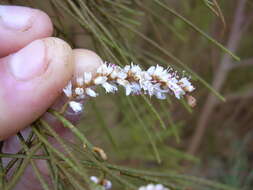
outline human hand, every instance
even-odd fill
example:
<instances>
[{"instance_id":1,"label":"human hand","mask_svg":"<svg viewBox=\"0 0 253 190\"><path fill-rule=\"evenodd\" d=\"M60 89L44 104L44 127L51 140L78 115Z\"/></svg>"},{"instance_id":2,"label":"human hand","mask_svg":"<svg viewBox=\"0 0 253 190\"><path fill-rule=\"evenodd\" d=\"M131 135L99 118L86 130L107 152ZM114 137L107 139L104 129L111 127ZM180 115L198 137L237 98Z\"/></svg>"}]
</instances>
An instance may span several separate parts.
<instances>
[{"instance_id":1,"label":"human hand","mask_svg":"<svg viewBox=\"0 0 253 190\"><path fill-rule=\"evenodd\" d=\"M16 153L19 148L19 143L14 134L23 129L41 116L51 106L61 97L62 89L72 77L78 73L86 71L91 72L95 70L101 64L102 60L94 53L88 50L79 49L73 50L67 43L60 39L51 37L53 29L50 19L44 12L34 9L15 6L0 6L0 140L8 139L4 142L3 152ZM18 184L17 189L40 189L37 182L31 176L30 170L24 174L30 178L23 178L22 183ZM67 135L67 131L58 131L62 136ZM49 121L55 125L60 125L53 121Z\"/></svg>"}]
</instances>

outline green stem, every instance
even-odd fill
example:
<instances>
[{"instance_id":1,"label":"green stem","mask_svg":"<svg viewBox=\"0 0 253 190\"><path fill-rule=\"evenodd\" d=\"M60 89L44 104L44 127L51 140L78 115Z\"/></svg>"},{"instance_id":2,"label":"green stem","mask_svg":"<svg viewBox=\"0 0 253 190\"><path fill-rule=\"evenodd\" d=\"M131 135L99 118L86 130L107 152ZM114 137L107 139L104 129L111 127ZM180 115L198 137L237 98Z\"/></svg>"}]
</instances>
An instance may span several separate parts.
<instances>
[{"instance_id":1,"label":"green stem","mask_svg":"<svg viewBox=\"0 0 253 190\"><path fill-rule=\"evenodd\" d=\"M0 153L0 157L5 158L13 158L22 159L27 158L27 155L25 154L12 154L4 153ZM50 157L45 155L34 155L30 158L33 159L37 159L46 160L50 159Z\"/></svg>"},{"instance_id":2,"label":"green stem","mask_svg":"<svg viewBox=\"0 0 253 190\"><path fill-rule=\"evenodd\" d=\"M40 182L44 190L49 190L49 187L41 173L38 168L35 162L31 159L30 158L30 162L34 172L36 176ZM20 132L18 133L17 134L17 135L21 143L21 144L24 148L27 154L30 152L29 148L26 143L25 140Z\"/></svg>"},{"instance_id":3,"label":"green stem","mask_svg":"<svg viewBox=\"0 0 253 190\"><path fill-rule=\"evenodd\" d=\"M182 16L174 10L164 4L158 0L155 0L156 3L168 11L172 14L177 17L181 20L186 24L189 26L208 40L214 44L218 47L223 51L226 53L227 53L237 61L241 61L239 60L241 59L232 52L226 48L221 44L219 42L212 38L188 20Z\"/></svg>"},{"instance_id":4,"label":"green stem","mask_svg":"<svg viewBox=\"0 0 253 190\"><path fill-rule=\"evenodd\" d=\"M75 165L77 164L71 160L62 153L53 147L47 139L42 136L36 128L32 128L32 129L37 136L50 150L56 154L63 160L75 171L86 180L89 185L90 180L89 182L88 177L86 173L81 170L81 168Z\"/></svg>"},{"instance_id":5,"label":"green stem","mask_svg":"<svg viewBox=\"0 0 253 190\"><path fill-rule=\"evenodd\" d=\"M6 189L4 190L12 190L15 186L19 179L21 177L29 163L32 158L32 157L37 151L41 146L41 143L36 144L34 147L33 146L30 150L28 154L27 152L27 156L25 160L24 158L24 162L23 162L18 170L11 180L7 185Z\"/></svg>"}]
</instances>

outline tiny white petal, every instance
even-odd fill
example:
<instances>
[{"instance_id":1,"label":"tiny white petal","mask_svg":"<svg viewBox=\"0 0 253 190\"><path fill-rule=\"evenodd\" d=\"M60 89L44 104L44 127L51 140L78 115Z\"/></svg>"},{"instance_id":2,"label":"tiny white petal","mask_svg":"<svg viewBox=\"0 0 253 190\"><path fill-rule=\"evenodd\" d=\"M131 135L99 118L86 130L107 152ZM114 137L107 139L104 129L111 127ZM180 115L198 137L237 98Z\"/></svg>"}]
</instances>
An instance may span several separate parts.
<instances>
[{"instance_id":1,"label":"tiny white petal","mask_svg":"<svg viewBox=\"0 0 253 190\"><path fill-rule=\"evenodd\" d=\"M127 72L131 69L131 66L130 65L126 65L124 68L124 71Z\"/></svg>"},{"instance_id":2,"label":"tiny white petal","mask_svg":"<svg viewBox=\"0 0 253 190\"><path fill-rule=\"evenodd\" d=\"M163 72L164 68L161 66L157 65L153 74L158 76Z\"/></svg>"},{"instance_id":3,"label":"tiny white petal","mask_svg":"<svg viewBox=\"0 0 253 190\"><path fill-rule=\"evenodd\" d=\"M129 96L131 94L132 90L131 85L127 85L126 87L125 85L126 96Z\"/></svg>"},{"instance_id":4,"label":"tiny white petal","mask_svg":"<svg viewBox=\"0 0 253 190\"><path fill-rule=\"evenodd\" d=\"M110 182L112 181L106 180L104 186L106 190L109 189L113 188L112 187L112 183Z\"/></svg>"},{"instance_id":5,"label":"tiny white petal","mask_svg":"<svg viewBox=\"0 0 253 190\"><path fill-rule=\"evenodd\" d=\"M113 93L117 91L118 90L116 86L115 88L115 86L110 84L111 83L106 82L102 84L102 85L108 94L109 93Z\"/></svg>"},{"instance_id":6,"label":"tiny white petal","mask_svg":"<svg viewBox=\"0 0 253 190\"><path fill-rule=\"evenodd\" d=\"M149 184L146 186L146 190L154 190L155 189L155 185L153 184Z\"/></svg>"},{"instance_id":7,"label":"tiny white petal","mask_svg":"<svg viewBox=\"0 0 253 190\"><path fill-rule=\"evenodd\" d=\"M175 79L170 79L172 80L168 81L168 85L169 89L173 92L176 98L178 99L182 98L180 97L185 94L185 92L177 83L177 79L173 78Z\"/></svg>"},{"instance_id":8,"label":"tiny white petal","mask_svg":"<svg viewBox=\"0 0 253 190\"><path fill-rule=\"evenodd\" d=\"M69 82L65 88L64 87L63 91L67 97L71 97L72 95L72 84L70 80Z\"/></svg>"},{"instance_id":9,"label":"tiny white petal","mask_svg":"<svg viewBox=\"0 0 253 190\"><path fill-rule=\"evenodd\" d=\"M97 184L99 181L99 180L96 176L92 176L91 175L90 180Z\"/></svg>"},{"instance_id":10,"label":"tiny white petal","mask_svg":"<svg viewBox=\"0 0 253 190\"><path fill-rule=\"evenodd\" d=\"M164 190L164 186L161 184L156 184L154 190Z\"/></svg>"},{"instance_id":11,"label":"tiny white petal","mask_svg":"<svg viewBox=\"0 0 253 190\"><path fill-rule=\"evenodd\" d=\"M153 75L154 72L156 68L154 67L156 66L152 66L146 71L151 75Z\"/></svg>"},{"instance_id":12,"label":"tiny white petal","mask_svg":"<svg viewBox=\"0 0 253 190\"><path fill-rule=\"evenodd\" d=\"M136 73L138 73L142 71L140 67L137 65L133 65L132 63L131 68L131 72Z\"/></svg>"},{"instance_id":13,"label":"tiny white petal","mask_svg":"<svg viewBox=\"0 0 253 190\"><path fill-rule=\"evenodd\" d=\"M191 92L196 89L191 85L186 87L185 88L187 92Z\"/></svg>"},{"instance_id":14,"label":"tiny white petal","mask_svg":"<svg viewBox=\"0 0 253 190\"><path fill-rule=\"evenodd\" d=\"M83 88L79 88L79 87L75 89L75 93L78 95L83 95L84 93L84 89Z\"/></svg>"},{"instance_id":15,"label":"tiny white petal","mask_svg":"<svg viewBox=\"0 0 253 190\"><path fill-rule=\"evenodd\" d=\"M142 89L140 85L140 84L133 82L135 83L131 83L131 88L133 92L133 94L140 94L141 93L141 89Z\"/></svg>"},{"instance_id":16,"label":"tiny white petal","mask_svg":"<svg viewBox=\"0 0 253 190\"><path fill-rule=\"evenodd\" d=\"M69 105L72 109L73 111L77 113L82 112L83 108L82 104L74 101L70 101L69 104Z\"/></svg>"},{"instance_id":17,"label":"tiny white petal","mask_svg":"<svg viewBox=\"0 0 253 190\"><path fill-rule=\"evenodd\" d=\"M118 78L125 79L127 77L127 73L122 69L118 66L114 66L113 69L113 70L110 74L110 78L114 79Z\"/></svg>"},{"instance_id":18,"label":"tiny white petal","mask_svg":"<svg viewBox=\"0 0 253 190\"><path fill-rule=\"evenodd\" d=\"M117 79L117 81L116 82L120 85L124 87L126 92L126 96L130 95L132 91L132 89L131 85L127 80Z\"/></svg>"},{"instance_id":19,"label":"tiny white petal","mask_svg":"<svg viewBox=\"0 0 253 190\"><path fill-rule=\"evenodd\" d=\"M144 186L142 186L137 189L139 190L146 190L146 187Z\"/></svg>"},{"instance_id":20,"label":"tiny white petal","mask_svg":"<svg viewBox=\"0 0 253 190\"><path fill-rule=\"evenodd\" d=\"M95 92L95 91L90 88L86 88L85 91L86 92L88 96L95 97L99 95Z\"/></svg>"},{"instance_id":21,"label":"tiny white petal","mask_svg":"<svg viewBox=\"0 0 253 190\"><path fill-rule=\"evenodd\" d=\"M156 92L155 94L156 98L161 99L162 100L167 98L165 94L161 92Z\"/></svg>"},{"instance_id":22,"label":"tiny white petal","mask_svg":"<svg viewBox=\"0 0 253 190\"><path fill-rule=\"evenodd\" d=\"M94 79L94 83L97 85L105 83L107 81L107 77L103 76L99 76Z\"/></svg>"},{"instance_id":23,"label":"tiny white petal","mask_svg":"<svg viewBox=\"0 0 253 190\"><path fill-rule=\"evenodd\" d=\"M181 83L180 86L184 88L187 92L191 92L195 89L186 77L185 77L179 80L179 83Z\"/></svg>"},{"instance_id":24,"label":"tiny white petal","mask_svg":"<svg viewBox=\"0 0 253 190\"><path fill-rule=\"evenodd\" d=\"M116 82L120 85L124 87L130 84L127 80L121 79L117 79L117 81Z\"/></svg>"},{"instance_id":25,"label":"tiny white petal","mask_svg":"<svg viewBox=\"0 0 253 190\"><path fill-rule=\"evenodd\" d=\"M105 75L109 75L113 70L112 66L108 65L105 63L103 64L97 69L97 73L100 74Z\"/></svg>"},{"instance_id":26,"label":"tiny white petal","mask_svg":"<svg viewBox=\"0 0 253 190\"><path fill-rule=\"evenodd\" d=\"M90 72L84 72L83 79L84 77L84 83L87 84L91 82L92 77L92 73Z\"/></svg>"},{"instance_id":27,"label":"tiny white petal","mask_svg":"<svg viewBox=\"0 0 253 190\"><path fill-rule=\"evenodd\" d=\"M118 78L122 79L126 79L127 78L127 74L126 73L121 71L121 73L120 71L117 75Z\"/></svg>"},{"instance_id":28,"label":"tiny white petal","mask_svg":"<svg viewBox=\"0 0 253 190\"><path fill-rule=\"evenodd\" d=\"M143 73L142 71L142 78L145 80L152 80L152 78L150 74L148 72L144 71Z\"/></svg>"}]
</instances>

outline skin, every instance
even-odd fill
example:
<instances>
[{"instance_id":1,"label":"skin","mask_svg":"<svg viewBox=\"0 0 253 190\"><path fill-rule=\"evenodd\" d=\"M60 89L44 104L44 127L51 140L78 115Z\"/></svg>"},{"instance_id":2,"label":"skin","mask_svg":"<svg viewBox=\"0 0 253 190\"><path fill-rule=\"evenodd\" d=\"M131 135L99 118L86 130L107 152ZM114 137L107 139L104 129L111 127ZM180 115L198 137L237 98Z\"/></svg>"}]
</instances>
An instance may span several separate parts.
<instances>
[{"instance_id":1,"label":"skin","mask_svg":"<svg viewBox=\"0 0 253 190\"><path fill-rule=\"evenodd\" d=\"M18 142L14 135L21 130L24 136L30 131L26 127L44 114L49 107L59 108L62 103L62 89L72 78L85 72L94 72L102 62L101 58L93 52L85 49L72 49L67 43L60 39L51 37L53 30L52 24L50 18L43 12L39 10L24 7L12 6L0 6L0 101L0 140L5 140L3 152L14 153L19 149ZM20 190L25 189L41 189L30 168L28 168L20 182L15 188ZM69 132L63 129L59 123L55 121L47 115L43 115L51 124L57 127L57 132L63 136L70 136ZM44 162L37 162L38 166L43 174L47 176L47 170ZM78 117L71 118L74 122L78 120Z\"/></svg>"}]
</instances>

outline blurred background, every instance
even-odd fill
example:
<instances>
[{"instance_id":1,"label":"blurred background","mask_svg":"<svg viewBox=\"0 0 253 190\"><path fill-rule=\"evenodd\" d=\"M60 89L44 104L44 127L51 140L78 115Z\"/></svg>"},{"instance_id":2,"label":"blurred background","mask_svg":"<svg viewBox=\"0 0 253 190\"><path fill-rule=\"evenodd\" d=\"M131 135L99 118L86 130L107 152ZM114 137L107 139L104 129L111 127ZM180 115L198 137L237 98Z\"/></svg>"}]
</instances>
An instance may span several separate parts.
<instances>
[{"instance_id":1,"label":"blurred background","mask_svg":"<svg viewBox=\"0 0 253 190\"><path fill-rule=\"evenodd\" d=\"M172 97L162 101L147 97L125 97L123 90L117 95L106 95L100 96L95 100L88 101L85 106L85 113L79 126L93 144L103 148L110 158L110 162L130 167L161 171L173 171L208 178L244 190L251 190L253 186L253 26L253 2L249 0L144 0L21 0L3 0L4 4L23 5L38 8L49 14L53 21L55 30L54 35L64 39L70 43L73 48L85 48L93 50L106 61L121 65L128 64L132 61L144 68L158 64L178 70L180 75L186 75L191 77L196 89L193 95L197 102L197 106L190 108L185 101L179 101Z\"/></svg>"}]
</instances>

